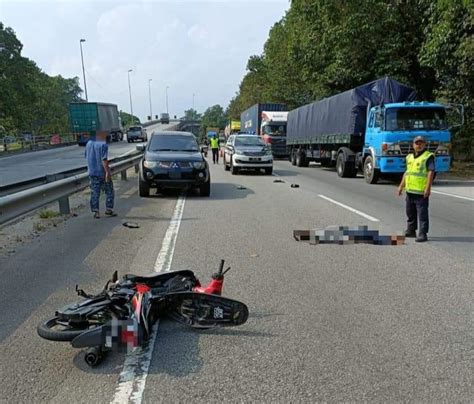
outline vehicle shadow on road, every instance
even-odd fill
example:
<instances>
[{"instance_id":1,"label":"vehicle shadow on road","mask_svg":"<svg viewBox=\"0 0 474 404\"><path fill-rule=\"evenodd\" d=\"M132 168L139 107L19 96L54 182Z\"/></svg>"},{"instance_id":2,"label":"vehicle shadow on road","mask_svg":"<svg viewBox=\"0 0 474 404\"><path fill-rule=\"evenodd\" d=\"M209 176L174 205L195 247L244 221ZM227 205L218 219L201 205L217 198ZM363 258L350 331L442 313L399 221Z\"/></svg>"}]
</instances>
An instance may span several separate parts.
<instances>
[{"instance_id":1,"label":"vehicle shadow on road","mask_svg":"<svg viewBox=\"0 0 474 404\"><path fill-rule=\"evenodd\" d=\"M199 350L199 339L201 334L192 329L188 329L182 325L168 321L160 321L157 337L155 343L154 351L149 373L158 374L162 373L173 376L182 377L198 372L203 367L203 360L200 355Z\"/></svg>"},{"instance_id":2,"label":"vehicle shadow on road","mask_svg":"<svg viewBox=\"0 0 474 404\"><path fill-rule=\"evenodd\" d=\"M434 236L430 236L429 239L430 242L458 242L473 243L474 241L474 236L438 236L440 237Z\"/></svg>"},{"instance_id":3,"label":"vehicle shadow on road","mask_svg":"<svg viewBox=\"0 0 474 404\"><path fill-rule=\"evenodd\" d=\"M240 199L245 198L249 195L254 193L254 191L242 185L231 183L214 182L211 186L211 194L210 196L212 200L225 200ZM207 199L209 198L203 197L201 199Z\"/></svg>"}]
</instances>

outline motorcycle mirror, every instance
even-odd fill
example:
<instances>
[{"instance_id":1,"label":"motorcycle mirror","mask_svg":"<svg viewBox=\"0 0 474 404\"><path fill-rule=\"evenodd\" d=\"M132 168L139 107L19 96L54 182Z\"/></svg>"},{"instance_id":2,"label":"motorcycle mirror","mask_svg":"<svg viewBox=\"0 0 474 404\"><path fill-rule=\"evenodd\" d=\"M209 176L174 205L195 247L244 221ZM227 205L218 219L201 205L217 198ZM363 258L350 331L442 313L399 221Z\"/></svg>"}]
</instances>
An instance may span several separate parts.
<instances>
[{"instance_id":1,"label":"motorcycle mirror","mask_svg":"<svg viewBox=\"0 0 474 404\"><path fill-rule=\"evenodd\" d=\"M224 269L225 260L221 260L219 270L218 272L219 276L222 275L223 267Z\"/></svg>"},{"instance_id":2,"label":"motorcycle mirror","mask_svg":"<svg viewBox=\"0 0 474 404\"><path fill-rule=\"evenodd\" d=\"M116 271L115 270L112 276L112 281L113 283L117 282L118 278L118 272Z\"/></svg>"}]
</instances>

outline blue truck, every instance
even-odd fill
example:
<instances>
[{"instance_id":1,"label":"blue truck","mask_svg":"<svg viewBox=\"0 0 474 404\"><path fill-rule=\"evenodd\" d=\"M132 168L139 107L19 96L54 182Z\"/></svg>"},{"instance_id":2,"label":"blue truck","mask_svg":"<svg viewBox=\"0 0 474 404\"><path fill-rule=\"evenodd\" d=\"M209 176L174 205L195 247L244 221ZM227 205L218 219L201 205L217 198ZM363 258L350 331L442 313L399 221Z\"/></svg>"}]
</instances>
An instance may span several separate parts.
<instances>
[{"instance_id":1,"label":"blue truck","mask_svg":"<svg viewBox=\"0 0 474 404\"><path fill-rule=\"evenodd\" d=\"M417 91L390 78L386 77L363 85L342 93L298 108L288 113L287 134L287 142L291 164L301 167L307 167L311 161L318 162L324 167L335 166L339 177L356 177L361 170L367 183L374 184L383 176L389 177L400 176L406 169L405 156L412 152L412 141L414 137L422 135L426 140L428 149L435 154L436 172L447 172L450 167L451 134L447 119L447 110L454 107L432 102L423 102L415 101ZM462 107L456 110L463 116Z\"/></svg>"},{"instance_id":2,"label":"blue truck","mask_svg":"<svg viewBox=\"0 0 474 404\"><path fill-rule=\"evenodd\" d=\"M286 115L287 108L285 104L271 103L258 103L241 113L240 131L242 132L255 134L261 137L264 142L271 146L274 157L287 157L286 138L286 127L287 113Z\"/></svg>"}]
</instances>

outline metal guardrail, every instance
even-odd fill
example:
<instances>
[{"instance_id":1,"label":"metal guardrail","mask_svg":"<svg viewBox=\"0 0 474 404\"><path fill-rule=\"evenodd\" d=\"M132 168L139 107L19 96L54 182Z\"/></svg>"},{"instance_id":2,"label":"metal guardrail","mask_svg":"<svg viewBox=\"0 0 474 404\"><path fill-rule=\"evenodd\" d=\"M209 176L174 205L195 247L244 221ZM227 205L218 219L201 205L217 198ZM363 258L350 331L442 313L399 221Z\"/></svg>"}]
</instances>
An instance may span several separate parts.
<instances>
[{"instance_id":1,"label":"metal guardrail","mask_svg":"<svg viewBox=\"0 0 474 404\"><path fill-rule=\"evenodd\" d=\"M89 185L89 175L85 172L80 174L69 177L14 193L6 196L0 197L0 224L3 224L32 211L54 202L58 201L61 215L70 213L69 196L88 187ZM110 166L112 174L121 173L121 179L125 181L127 177L126 170L134 166L136 171L138 171L138 164L142 157L142 153L117 162L113 162Z\"/></svg>"}]
</instances>

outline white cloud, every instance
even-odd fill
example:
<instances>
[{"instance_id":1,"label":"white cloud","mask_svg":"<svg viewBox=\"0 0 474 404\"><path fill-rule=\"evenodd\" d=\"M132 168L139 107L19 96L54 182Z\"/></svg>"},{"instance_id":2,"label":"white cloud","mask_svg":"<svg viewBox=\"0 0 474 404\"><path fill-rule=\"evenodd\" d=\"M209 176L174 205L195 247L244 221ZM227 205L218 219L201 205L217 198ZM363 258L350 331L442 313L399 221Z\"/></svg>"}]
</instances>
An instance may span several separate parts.
<instances>
[{"instance_id":1,"label":"white cloud","mask_svg":"<svg viewBox=\"0 0 474 404\"><path fill-rule=\"evenodd\" d=\"M134 109L143 119L148 113L148 79L153 78L152 87L154 114L163 111L165 107L165 86L169 86L170 113L179 115L192 104L192 94L196 93L196 107L200 110L217 103L225 107L237 89L244 73L248 57L261 52L271 26L282 17L289 4L288 0L260 1L193 1L158 1L154 0L138 1L51 1L31 2L25 8L23 2L9 1L0 3L2 22L13 27L24 45L24 55L36 61L39 66L49 74L60 74L66 77L78 76L83 84L79 47L79 38L86 38L83 48L89 99L117 103L121 109L129 110L127 69L134 69L131 75Z\"/></svg>"}]
</instances>

